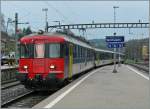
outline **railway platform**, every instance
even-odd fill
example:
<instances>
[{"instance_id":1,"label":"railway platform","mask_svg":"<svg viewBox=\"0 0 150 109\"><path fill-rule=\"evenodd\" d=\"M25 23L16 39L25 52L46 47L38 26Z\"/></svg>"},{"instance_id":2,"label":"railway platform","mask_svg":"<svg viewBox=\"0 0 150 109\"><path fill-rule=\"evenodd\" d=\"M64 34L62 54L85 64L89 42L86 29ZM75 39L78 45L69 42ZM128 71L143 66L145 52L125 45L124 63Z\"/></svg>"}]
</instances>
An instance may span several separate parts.
<instances>
[{"instance_id":1,"label":"railway platform","mask_svg":"<svg viewBox=\"0 0 150 109\"><path fill-rule=\"evenodd\" d=\"M15 66L3 65L2 67L1 65L1 70L6 70L4 69L8 70L7 69L17 68L18 66L17 65Z\"/></svg>"},{"instance_id":2,"label":"railway platform","mask_svg":"<svg viewBox=\"0 0 150 109\"><path fill-rule=\"evenodd\" d=\"M149 79L148 74L145 74L130 66L126 65L120 65L122 66L117 68L118 72L119 73L112 73L113 68L114 67L110 65L110 66L101 67L86 74L73 82L46 99L33 107L34 108L65 109L150 109L150 105L149 100L150 102L150 98L149 91L150 93L149 86Z\"/></svg>"}]
</instances>

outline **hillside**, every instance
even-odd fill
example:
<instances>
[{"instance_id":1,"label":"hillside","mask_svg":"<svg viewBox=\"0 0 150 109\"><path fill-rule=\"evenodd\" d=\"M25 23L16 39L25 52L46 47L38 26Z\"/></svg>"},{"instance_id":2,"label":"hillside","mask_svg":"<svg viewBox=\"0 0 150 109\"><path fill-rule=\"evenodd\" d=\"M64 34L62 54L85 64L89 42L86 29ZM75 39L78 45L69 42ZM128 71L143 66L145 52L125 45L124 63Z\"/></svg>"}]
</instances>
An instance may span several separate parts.
<instances>
[{"instance_id":1,"label":"hillside","mask_svg":"<svg viewBox=\"0 0 150 109\"><path fill-rule=\"evenodd\" d=\"M106 45L105 39L90 39L92 40L88 40L92 45L98 48L102 49L113 50L108 48L107 47L107 43Z\"/></svg>"},{"instance_id":2,"label":"hillside","mask_svg":"<svg viewBox=\"0 0 150 109\"><path fill-rule=\"evenodd\" d=\"M137 60L142 60L143 59L142 52L142 48L143 46L147 46L149 50L149 39L147 38L143 39L136 39L130 40L127 42L126 43L126 48L125 51L127 60L128 59L136 60L139 61Z\"/></svg>"},{"instance_id":3,"label":"hillside","mask_svg":"<svg viewBox=\"0 0 150 109\"><path fill-rule=\"evenodd\" d=\"M122 48L121 51L125 53L125 58L128 59L139 61L143 60L142 49L143 46L147 46L149 50L149 44L148 46L149 42L149 39L147 38L143 39L136 39L130 40L125 42L125 48ZM114 50L112 49L107 48L106 44L105 39L93 39L88 41L94 46L101 49Z\"/></svg>"}]
</instances>

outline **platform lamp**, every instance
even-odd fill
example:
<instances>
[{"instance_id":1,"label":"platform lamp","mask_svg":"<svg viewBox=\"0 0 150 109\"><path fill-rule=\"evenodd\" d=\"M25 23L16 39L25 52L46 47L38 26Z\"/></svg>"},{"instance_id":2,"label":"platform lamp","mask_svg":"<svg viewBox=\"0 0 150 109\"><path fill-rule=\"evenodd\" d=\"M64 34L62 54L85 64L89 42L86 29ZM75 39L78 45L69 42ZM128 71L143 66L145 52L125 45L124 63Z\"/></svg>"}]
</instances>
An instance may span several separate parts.
<instances>
[{"instance_id":1,"label":"platform lamp","mask_svg":"<svg viewBox=\"0 0 150 109\"><path fill-rule=\"evenodd\" d=\"M116 20L116 9L120 7L116 6L113 6L114 10L114 34L112 35L116 36L115 26ZM114 53L115 51L114 56L114 66L113 73L117 73L116 66L116 48L114 48Z\"/></svg>"}]
</instances>

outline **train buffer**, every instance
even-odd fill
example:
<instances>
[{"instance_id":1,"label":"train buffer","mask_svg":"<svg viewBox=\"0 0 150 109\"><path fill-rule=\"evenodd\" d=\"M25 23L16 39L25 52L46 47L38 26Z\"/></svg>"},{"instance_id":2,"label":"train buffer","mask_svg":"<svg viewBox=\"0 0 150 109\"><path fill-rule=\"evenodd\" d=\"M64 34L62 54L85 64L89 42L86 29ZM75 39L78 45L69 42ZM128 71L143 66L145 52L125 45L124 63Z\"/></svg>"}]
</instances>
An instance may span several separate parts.
<instances>
[{"instance_id":1,"label":"train buffer","mask_svg":"<svg viewBox=\"0 0 150 109\"><path fill-rule=\"evenodd\" d=\"M82 77L76 80L67 86L57 92L46 99L35 106L32 108L36 108L67 109L150 109L149 100L150 100L149 95L149 79L148 75L145 74L130 66L126 65L122 65L122 66L117 68L118 72L119 73L112 73L113 67L114 66L108 66L102 67L88 73Z\"/></svg>"}]
</instances>

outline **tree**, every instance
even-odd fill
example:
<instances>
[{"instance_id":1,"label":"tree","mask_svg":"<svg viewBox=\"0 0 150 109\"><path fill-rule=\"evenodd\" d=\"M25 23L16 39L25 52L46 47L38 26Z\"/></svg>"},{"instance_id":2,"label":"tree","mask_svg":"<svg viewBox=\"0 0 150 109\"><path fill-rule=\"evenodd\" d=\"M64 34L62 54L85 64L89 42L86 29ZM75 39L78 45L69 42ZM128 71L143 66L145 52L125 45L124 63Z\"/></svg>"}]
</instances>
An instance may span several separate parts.
<instances>
[{"instance_id":1,"label":"tree","mask_svg":"<svg viewBox=\"0 0 150 109\"><path fill-rule=\"evenodd\" d=\"M1 25L1 31L5 32L6 30L5 22L4 18L4 14L1 13L0 15Z\"/></svg>"},{"instance_id":2,"label":"tree","mask_svg":"<svg viewBox=\"0 0 150 109\"><path fill-rule=\"evenodd\" d=\"M31 29L32 28L28 27L27 28L25 31L24 35L28 35L32 33Z\"/></svg>"},{"instance_id":3,"label":"tree","mask_svg":"<svg viewBox=\"0 0 150 109\"><path fill-rule=\"evenodd\" d=\"M126 50L125 55L126 53L125 57L126 55L126 59L129 59L137 61L142 61L143 60L142 53L142 49L143 45L147 46L148 48L149 46L148 47L149 42L148 38L144 38L146 39L138 39L130 40L127 42L126 43Z\"/></svg>"},{"instance_id":4,"label":"tree","mask_svg":"<svg viewBox=\"0 0 150 109\"><path fill-rule=\"evenodd\" d=\"M18 37L19 39L23 37L32 33L32 31L30 27L26 27L28 28L23 28L23 29L19 31L21 31L18 35Z\"/></svg>"}]
</instances>

